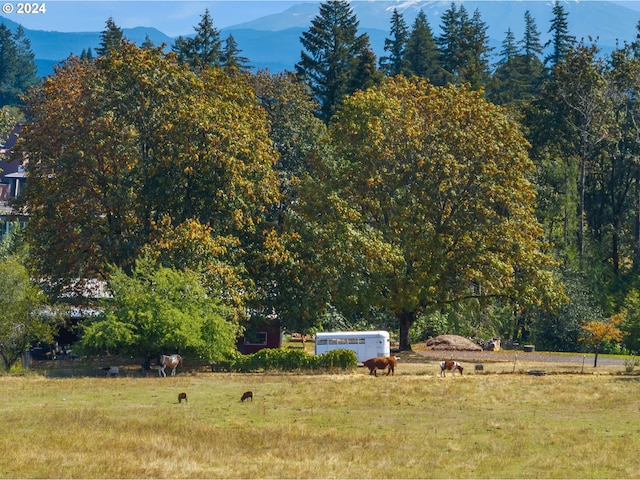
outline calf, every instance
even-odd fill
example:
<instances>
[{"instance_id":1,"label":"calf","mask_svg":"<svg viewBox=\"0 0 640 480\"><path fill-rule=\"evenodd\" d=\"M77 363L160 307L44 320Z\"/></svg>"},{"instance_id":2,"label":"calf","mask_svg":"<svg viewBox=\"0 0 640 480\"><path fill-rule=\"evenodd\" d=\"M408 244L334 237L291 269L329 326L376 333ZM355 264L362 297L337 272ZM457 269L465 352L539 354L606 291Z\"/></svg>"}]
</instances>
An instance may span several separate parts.
<instances>
[{"instance_id":1,"label":"calf","mask_svg":"<svg viewBox=\"0 0 640 480\"><path fill-rule=\"evenodd\" d=\"M440 363L441 373L441 377L446 375L446 371L448 370L452 372L452 376L455 376L455 370L459 370L461 376L463 372L463 367L456 361L450 360L448 361L443 361Z\"/></svg>"},{"instance_id":2,"label":"calf","mask_svg":"<svg viewBox=\"0 0 640 480\"><path fill-rule=\"evenodd\" d=\"M363 362L365 367L369 368L371 374L377 377L377 369L383 370L387 368L387 376L390 374L394 375L395 368L397 363L397 357L393 356L387 357L377 357L369 359Z\"/></svg>"},{"instance_id":3,"label":"calf","mask_svg":"<svg viewBox=\"0 0 640 480\"><path fill-rule=\"evenodd\" d=\"M184 392L182 392L178 394L178 401L180 404L183 399L184 399L186 403L188 401L187 396L188 395Z\"/></svg>"},{"instance_id":4,"label":"calf","mask_svg":"<svg viewBox=\"0 0 640 480\"><path fill-rule=\"evenodd\" d=\"M252 391L245 391L241 397L241 402L243 402L247 399L251 399L251 402L253 398L253 394Z\"/></svg>"}]
</instances>

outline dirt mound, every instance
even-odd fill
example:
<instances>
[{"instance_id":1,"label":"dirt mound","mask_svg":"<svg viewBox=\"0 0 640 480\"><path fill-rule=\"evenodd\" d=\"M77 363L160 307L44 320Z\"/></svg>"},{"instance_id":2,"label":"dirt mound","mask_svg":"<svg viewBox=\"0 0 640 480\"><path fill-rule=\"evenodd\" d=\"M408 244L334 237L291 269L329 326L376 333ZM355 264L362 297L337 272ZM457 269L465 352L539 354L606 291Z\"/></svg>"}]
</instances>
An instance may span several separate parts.
<instances>
[{"instance_id":1,"label":"dirt mound","mask_svg":"<svg viewBox=\"0 0 640 480\"><path fill-rule=\"evenodd\" d=\"M431 338L426 341L426 346L428 350L442 350L465 351L482 351L481 347L468 339L457 335L441 335L434 338Z\"/></svg>"}]
</instances>

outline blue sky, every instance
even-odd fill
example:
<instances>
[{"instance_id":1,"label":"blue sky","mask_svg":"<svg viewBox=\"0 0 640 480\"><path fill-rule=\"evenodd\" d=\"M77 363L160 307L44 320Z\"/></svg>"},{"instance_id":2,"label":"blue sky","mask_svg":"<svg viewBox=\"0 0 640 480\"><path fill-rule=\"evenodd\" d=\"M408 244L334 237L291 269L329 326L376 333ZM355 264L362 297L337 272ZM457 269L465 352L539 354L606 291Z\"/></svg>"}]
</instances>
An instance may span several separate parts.
<instances>
[{"instance_id":1,"label":"blue sky","mask_svg":"<svg viewBox=\"0 0 640 480\"><path fill-rule=\"evenodd\" d=\"M199 21L206 8L211 12L216 28L223 28L252 20L266 15L281 12L296 4L309 1L319 3L320 0L185 0L164 1L158 0L124 1L76 0L55 0L35 1L40 4L45 3L46 13L17 14L18 4L26 1L8 0L0 0L4 16L30 29L71 32L102 31L108 18L113 17L117 25L123 28L142 26L153 27L172 37L193 33L193 28ZM640 9L640 0L617 0L633 8ZM414 2L418 0L396 0L398 4ZM7 14L5 7L8 3L13 12ZM538 0L548 3L552 0ZM448 3L452 0L442 0Z\"/></svg>"},{"instance_id":2,"label":"blue sky","mask_svg":"<svg viewBox=\"0 0 640 480\"><path fill-rule=\"evenodd\" d=\"M71 32L90 31L102 31L108 18L112 16L117 25L123 28L142 26L154 27L168 35L174 36L192 33L205 9L209 9L217 28L223 28L274 13L282 12L291 6L308 0L245 0L223 1L166 1L154 0L132 1L53 0L35 1L40 4L45 3L46 13L17 14L18 4L23 2L12 0L0 1L2 5L11 4L13 11L7 14L4 6L2 15L30 29Z\"/></svg>"}]
</instances>

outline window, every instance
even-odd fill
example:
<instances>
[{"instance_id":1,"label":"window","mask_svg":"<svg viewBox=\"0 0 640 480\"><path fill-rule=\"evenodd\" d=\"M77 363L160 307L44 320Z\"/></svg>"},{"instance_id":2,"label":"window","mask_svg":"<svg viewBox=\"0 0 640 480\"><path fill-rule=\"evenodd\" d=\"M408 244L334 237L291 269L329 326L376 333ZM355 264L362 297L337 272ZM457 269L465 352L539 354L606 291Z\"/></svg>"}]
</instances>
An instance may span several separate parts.
<instances>
[{"instance_id":1,"label":"window","mask_svg":"<svg viewBox=\"0 0 640 480\"><path fill-rule=\"evenodd\" d=\"M244 345L267 345L267 332L246 332L244 338Z\"/></svg>"}]
</instances>

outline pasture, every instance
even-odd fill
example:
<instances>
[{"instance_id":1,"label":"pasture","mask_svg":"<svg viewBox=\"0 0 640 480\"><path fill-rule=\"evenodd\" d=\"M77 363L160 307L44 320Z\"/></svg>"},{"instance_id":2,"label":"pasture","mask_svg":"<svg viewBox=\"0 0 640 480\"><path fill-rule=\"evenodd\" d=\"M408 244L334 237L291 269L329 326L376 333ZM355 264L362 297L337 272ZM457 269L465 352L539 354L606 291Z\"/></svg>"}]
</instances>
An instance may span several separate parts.
<instances>
[{"instance_id":1,"label":"pasture","mask_svg":"<svg viewBox=\"0 0 640 480\"><path fill-rule=\"evenodd\" d=\"M474 374L470 363L463 376L440 378L439 364L434 360L414 361L408 358L399 362L394 376L371 376L363 367L351 373L301 374L234 374L178 371L177 377L142 376L54 378L36 374L1 376L0 432L1 478L480 478L640 478L640 378L630 375L618 375L613 367L584 372L535 376L511 372L507 361L486 368L494 373ZM240 402L241 394L253 390L253 401ZM188 392L188 402L177 402L179 392Z\"/></svg>"}]
</instances>

